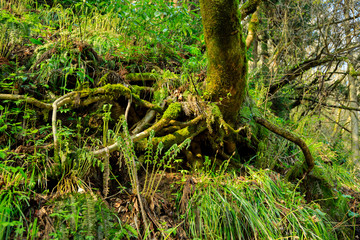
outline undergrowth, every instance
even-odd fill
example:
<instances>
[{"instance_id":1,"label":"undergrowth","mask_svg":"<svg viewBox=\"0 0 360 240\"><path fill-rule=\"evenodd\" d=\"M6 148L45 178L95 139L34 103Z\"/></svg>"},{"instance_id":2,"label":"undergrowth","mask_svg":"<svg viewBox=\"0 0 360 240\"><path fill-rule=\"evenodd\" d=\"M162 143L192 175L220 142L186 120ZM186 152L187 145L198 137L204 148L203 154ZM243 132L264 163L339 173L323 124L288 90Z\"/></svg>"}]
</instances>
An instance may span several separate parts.
<instances>
[{"instance_id":1,"label":"undergrowth","mask_svg":"<svg viewBox=\"0 0 360 240\"><path fill-rule=\"evenodd\" d=\"M348 161L350 154L346 147L346 139L337 136L339 129L317 125L321 116L304 114L299 107L285 117L276 116L271 110L272 104L267 95L268 87L264 78L249 78L249 98L241 112L247 142L254 138L258 143L253 156L245 158L240 149L234 156L246 161L243 173L234 173L226 161L218 168L217 156L205 157L197 151L195 143L190 138L165 150L163 143L153 144L156 132L149 131L144 152L138 152L130 134L135 126L128 126L121 100L115 102L111 97L75 111L66 106L59 108L61 116L56 123L59 145L58 156L54 156L49 110L37 110L22 100L1 100L0 108L0 239L145 239L149 236L165 239L176 238L211 239L353 239L359 214L354 191L360 191L356 173ZM110 83L123 83L128 86L127 74L149 72L157 77L152 86L144 81L141 87L133 85L132 91L153 102L166 102L172 93L179 102L191 94L196 111L201 111L198 105L204 90L206 59L199 7L196 1L178 5L159 0L130 1L72 0L62 1L0 0L0 93L31 96L49 103L59 96L74 90L86 90ZM306 180L302 179L294 185L285 177L303 163L304 158L297 146L261 128L253 121L253 117L263 115L278 126L290 128L299 136L304 136L317 164ZM187 206L185 213L176 212L178 202L168 205L162 194L177 184L181 186L170 193L180 200L186 179L192 177L196 180L186 198ZM204 160L204 170L189 176L191 169L183 158L190 149L197 153L194 158ZM90 150L108 147L116 142L120 147L118 152L100 157L93 156ZM168 172L181 177L181 181L162 186ZM133 117L140 118L145 110L141 108ZM114 109L122 114L112 114ZM153 117L158 120L158 113Z\"/></svg>"},{"instance_id":2,"label":"undergrowth","mask_svg":"<svg viewBox=\"0 0 360 240\"><path fill-rule=\"evenodd\" d=\"M188 209L185 216L186 224L189 229L189 233L193 238L200 239L337 239L336 230L329 215L322 211L320 205L313 203L307 204L304 197L300 193L298 187L282 180L279 175L269 170L254 170L247 167L248 175L245 177L239 177L234 174L210 174L200 177L194 196L190 199Z\"/></svg>"}]
</instances>

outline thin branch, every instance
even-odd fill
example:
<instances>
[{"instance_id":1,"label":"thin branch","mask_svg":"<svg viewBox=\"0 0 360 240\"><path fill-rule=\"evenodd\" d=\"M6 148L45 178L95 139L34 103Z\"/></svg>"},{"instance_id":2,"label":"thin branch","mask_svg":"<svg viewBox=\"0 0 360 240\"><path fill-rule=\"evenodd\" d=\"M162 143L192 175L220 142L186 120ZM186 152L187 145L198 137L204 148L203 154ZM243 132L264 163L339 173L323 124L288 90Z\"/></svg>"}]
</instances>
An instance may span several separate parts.
<instances>
[{"instance_id":1,"label":"thin branch","mask_svg":"<svg viewBox=\"0 0 360 240\"><path fill-rule=\"evenodd\" d=\"M317 103L323 106L333 108L338 108L347 110L352 111L360 111L360 108L356 108L343 105L342 104L340 105L327 104L311 98L307 98L305 97L301 99L303 100L310 101L316 103ZM292 99L295 100L297 99Z\"/></svg>"},{"instance_id":2,"label":"thin branch","mask_svg":"<svg viewBox=\"0 0 360 240\"><path fill-rule=\"evenodd\" d=\"M347 129L347 128L343 126L339 123L336 121L332 119L328 116L322 112L320 112L321 114L322 115L327 118L327 119L331 121L337 125L341 128L349 133L351 133L351 131Z\"/></svg>"},{"instance_id":3,"label":"thin branch","mask_svg":"<svg viewBox=\"0 0 360 240\"><path fill-rule=\"evenodd\" d=\"M360 13L359 12L356 16L345 18L341 20L336 21L327 23L325 24L318 24L308 29L307 32L312 31L316 29L319 29L325 26L335 25L341 23L345 22L346 21L354 20L360 17Z\"/></svg>"},{"instance_id":4,"label":"thin branch","mask_svg":"<svg viewBox=\"0 0 360 240\"><path fill-rule=\"evenodd\" d=\"M295 78L299 76L308 70L312 68L334 60L340 60L339 58L332 56L328 56L320 59L318 55L317 57L313 59L307 60L297 65L292 68L287 72L284 75L279 81L274 84L271 85L269 89L269 93L272 94L276 93L278 90L295 79Z\"/></svg>"}]
</instances>

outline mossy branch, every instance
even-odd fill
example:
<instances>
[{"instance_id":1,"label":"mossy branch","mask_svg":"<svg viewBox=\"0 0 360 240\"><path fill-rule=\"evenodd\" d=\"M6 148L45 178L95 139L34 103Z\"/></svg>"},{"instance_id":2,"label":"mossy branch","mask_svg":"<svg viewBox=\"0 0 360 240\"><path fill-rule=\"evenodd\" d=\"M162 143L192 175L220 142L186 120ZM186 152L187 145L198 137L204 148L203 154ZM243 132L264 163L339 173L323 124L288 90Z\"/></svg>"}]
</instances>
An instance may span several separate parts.
<instances>
[{"instance_id":1,"label":"mossy branch","mask_svg":"<svg viewBox=\"0 0 360 240\"><path fill-rule=\"evenodd\" d=\"M300 137L296 136L290 132L275 125L264 119L258 117L254 117L255 121L269 130L281 136L294 143L300 147L304 155L305 159L304 170L305 168L305 174L303 175L307 175L313 168L315 164L315 162L311 153L307 145L306 144ZM301 176L290 176L297 178Z\"/></svg>"},{"instance_id":2,"label":"mossy branch","mask_svg":"<svg viewBox=\"0 0 360 240\"><path fill-rule=\"evenodd\" d=\"M175 120L178 117L182 110L181 104L179 103L173 103L169 105L169 106L165 111L161 119L157 122L147 129L137 134L131 136L131 141L136 142L149 136L152 130L156 132L158 131L168 124L171 120ZM105 148L92 152L96 156L102 156L106 153ZM108 146L109 151L112 152L118 149L118 143L111 144L113 145Z\"/></svg>"},{"instance_id":3,"label":"mossy branch","mask_svg":"<svg viewBox=\"0 0 360 240\"><path fill-rule=\"evenodd\" d=\"M52 127L55 152L55 156L58 148L57 133L57 128L56 124L57 118L57 109L66 104L71 104L71 107L76 108L82 106L86 106L103 99L116 99L123 95L127 98L130 99L140 106L148 108L160 113L163 113L162 107L141 99L139 95L132 92L131 89L121 84L109 84L102 87L70 92L57 99L51 104L43 102L34 98L23 95L4 94L0 94L0 99L7 100L23 100L28 103L32 104L37 107L50 110L52 109ZM170 105L172 108L168 111L164 113L163 119L153 126L151 127L150 132L152 129L156 130L164 126L169 121L176 118L181 110L181 104L174 105ZM147 130L134 136L140 139L148 136ZM110 152L118 148L114 146L113 147L109 146L109 150ZM86 98L88 98L82 101L81 98Z\"/></svg>"},{"instance_id":4,"label":"mossy branch","mask_svg":"<svg viewBox=\"0 0 360 240\"><path fill-rule=\"evenodd\" d=\"M243 20L249 15L255 12L257 8L261 2L261 0L249 0L243 4L240 9L241 15L241 20Z\"/></svg>"},{"instance_id":5,"label":"mossy branch","mask_svg":"<svg viewBox=\"0 0 360 240\"><path fill-rule=\"evenodd\" d=\"M196 136L200 133L207 129L205 122L201 122L201 123L187 126L179 130L161 137L154 137L152 140L154 146L157 146L161 141L163 144L165 149L170 148L173 144L177 144L184 141L184 140L188 138L192 138ZM138 148L145 149L148 140L144 139L143 140L138 142L137 146Z\"/></svg>"},{"instance_id":6,"label":"mossy branch","mask_svg":"<svg viewBox=\"0 0 360 240\"><path fill-rule=\"evenodd\" d=\"M258 16L258 10L252 14L252 16L249 25L248 30L248 34L246 38L246 48L249 49L256 36L256 33L258 26L259 21Z\"/></svg>"},{"instance_id":7,"label":"mossy branch","mask_svg":"<svg viewBox=\"0 0 360 240\"><path fill-rule=\"evenodd\" d=\"M45 103L32 97L29 97L25 95L7 94L0 94L0 99L5 100L15 100L13 101L19 100L23 100L27 103L31 104L39 108L51 110L52 109L52 105L49 103Z\"/></svg>"}]
</instances>

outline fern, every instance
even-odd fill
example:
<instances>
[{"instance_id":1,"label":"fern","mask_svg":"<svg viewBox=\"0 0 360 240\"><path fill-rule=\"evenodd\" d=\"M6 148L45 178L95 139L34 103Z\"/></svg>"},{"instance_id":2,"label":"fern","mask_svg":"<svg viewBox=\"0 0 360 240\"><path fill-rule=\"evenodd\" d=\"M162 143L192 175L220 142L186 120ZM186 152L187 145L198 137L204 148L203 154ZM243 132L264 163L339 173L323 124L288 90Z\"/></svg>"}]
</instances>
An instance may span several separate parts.
<instances>
[{"instance_id":1,"label":"fern","mask_svg":"<svg viewBox=\"0 0 360 240\"><path fill-rule=\"evenodd\" d=\"M52 214L50 216L53 220L56 231L50 234L53 238L60 239L70 239L71 235L75 239L121 239L128 234L123 228L120 221L115 214L106 207L102 200L98 198L98 196L93 193L87 193L83 194L77 193L75 194L71 194L67 197L54 203L55 207Z\"/></svg>"},{"instance_id":2,"label":"fern","mask_svg":"<svg viewBox=\"0 0 360 240\"><path fill-rule=\"evenodd\" d=\"M88 194L85 198L85 202L86 206L84 217L86 225L86 232L87 238L91 236L96 236L95 233L95 226L97 222L96 209L95 211L96 200L97 200L95 195L91 194L90 197Z\"/></svg>"},{"instance_id":3,"label":"fern","mask_svg":"<svg viewBox=\"0 0 360 240\"><path fill-rule=\"evenodd\" d=\"M158 188L162 178L165 172L165 170L171 168L173 163L175 162L175 159L182 149L187 148L191 145L190 144L191 140L189 138L179 145L175 144L166 151L163 157L159 160L159 156L160 156L164 146L162 142L158 143L157 150L155 156L153 156L153 162L152 160L153 167L152 171L150 175L146 174L147 182L149 182L149 184L143 191L145 196L150 198L154 197L154 195ZM155 183L156 179L156 175L159 174L160 172L160 177L157 181L157 183ZM149 139L148 143L151 140ZM147 162L150 163L150 160Z\"/></svg>"}]
</instances>

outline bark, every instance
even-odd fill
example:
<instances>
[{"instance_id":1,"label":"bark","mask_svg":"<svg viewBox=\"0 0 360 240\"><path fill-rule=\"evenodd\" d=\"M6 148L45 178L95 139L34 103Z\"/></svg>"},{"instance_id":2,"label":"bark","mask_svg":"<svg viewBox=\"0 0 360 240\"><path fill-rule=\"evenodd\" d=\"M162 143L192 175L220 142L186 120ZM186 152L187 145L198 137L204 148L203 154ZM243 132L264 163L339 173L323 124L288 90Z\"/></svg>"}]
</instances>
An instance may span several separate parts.
<instances>
[{"instance_id":1,"label":"bark","mask_svg":"<svg viewBox=\"0 0 360 240\"><path fill-rule=\"evenodd\" d=\"M355 110L350 112L351 120L351 138L352 160L356 167L359 168L359 155L360 157L359 150L359 131L358 114ZM352 61L352 53L350 52L349 60L350 64L348 62L347 69L349 73L348 78L349 84L349 97L350 107L354 108L358 107L357 97L356 80L356 76L349 74L353 71L352 66L354 65ZM350 26L346 21L345 26L346 41L347 45L351 44L352 35ZM351 5L351 0L345 0L345 7L344 12L345 18L350 18L349 14Z\"/></svg>"},{"instance_id":2,"label":"bark","mask_svg":"<svg viewBox=\"0 0 360 240\"><path fill-rule=\"evenodd\" d=\"M206 84L206 98L213 102L217 102L225 119L230 122L234 122L243 102L245 95L247 68L246 51L246 47L243 35L238 8L239 4L238 0L201 0L200 2L203 25L208 58L208 70Z\"/></svg>"}]
</instances>

